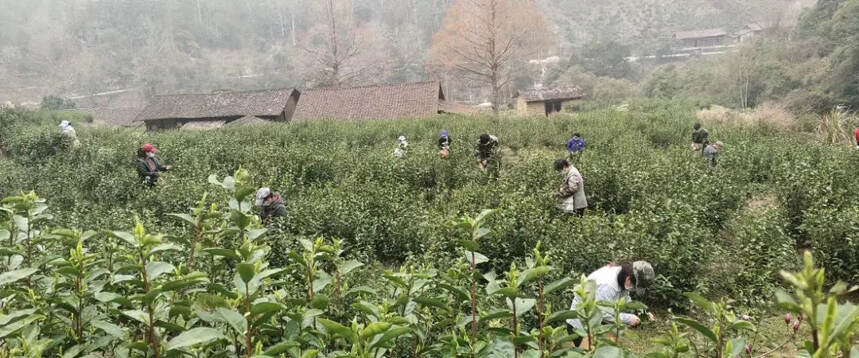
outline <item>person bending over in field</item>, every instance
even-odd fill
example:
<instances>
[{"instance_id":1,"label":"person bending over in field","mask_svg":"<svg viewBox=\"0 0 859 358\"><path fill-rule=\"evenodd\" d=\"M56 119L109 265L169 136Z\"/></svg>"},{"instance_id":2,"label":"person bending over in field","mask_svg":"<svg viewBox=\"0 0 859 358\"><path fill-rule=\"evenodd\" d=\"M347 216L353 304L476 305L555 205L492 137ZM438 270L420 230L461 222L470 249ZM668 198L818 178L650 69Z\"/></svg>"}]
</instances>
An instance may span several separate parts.
<instances>
[{"instance_id":1,"label":"person bending over in field","mask_svg":"<svg viewBox=\"0 0 859 358\"><path fill-rule=\"evenodd\" d=\"M631 301L630 292L634 292L638 295L643 295L646 288L655 280L655 274L651 265L646 261L636 261L632 263L623 263L619 265L611 263L589 274L586 279L596 282L595 300L614 302L624 298L627 302ZM576 340L576 345L582 348L589 349L591 345L584 331L583 323L578 319L567 319L568 330L582 337ZM636 327L641 323L641 319L636 315L628 313L621 313L619 317L623 323L631 327ZM613 322L615 316L610 308L600 307L603 314L603 322ZM574 311L581 302L581 297L576 294L569 309ZM651 313L647 313L647 318L651 321L656 320Z\"/></svg>"},{"instance_id":2,"label":"person bending over in field","mask_svg":"<svg viewBox=\"0 0 859 358\"><path fill-rule=\"evenodd\" d=\"M711 163L711 166L716 166L718 163L718 159L723 147L723 144L720 140L715 143L707 146L704 150L702 156Z\"/></svg>"},{"instance_id":3,"label":"person bending over in field","mask_svg":"<svg viewBox=\"0 0 859 358\"><path fill-rule=\"evenodd\" d=\"M554 164L554 169L563 173L563 180L558 190L554 195L562 200L559 206L565 213L582 216L588 205L583 186L583 179L580 173L575 166L571 165L567 160L559 159Z\"/></svg>"},{"instance_id":4,"label":"person bending over in field","mask_svg":"<svg viewBox=\"0 0 859 358\"><path fill-rule=\"evenodd\" d=\"M702 151L709 143L709 134L707 130L702 127L700 123L695 123L694 128L692 135L692 140L691 151Z\"/></svg>"},{"instance_id":5,"label":"person bending over in field","mask_svg":"<svg viewBox=\"0 0 859 358\"><path fill-rule=\"evenodd\" d=\"M152 187L156 184L161 172L165 172L171 169L171 166L162 164L161 160L156 156L157 150L151 143L145 143L137 150L137 167L138 173L142 180L142 183L148 187Z\"/></svg>"},{"instance_id":6,"label":"person bending over in field","mask_svg":"<svg viewBox=\"0 0 859 358\"><path fill-rule=\"evenodd\" d=\"M439 154L443 159L448 157L450 153L451 138L447 130L441 130L441 136L438 141Z\"/></svg>"},{"instance_id":7,"label":"person bending over in field","mask_svg":"<svg viewBox=\"0 0 859 358\"><path fill-rule=\"evenodd\" d=\"M586 141L582 138L580 133L575 132L572 137L567 143L566 148L568 152L568 157L571 162L575 162L586 147Z\"/></svg>"},{"instance_id":8,"label":"person bending over in field","mask_svg":"<svg viewBox=\"0 0 859 358\"><path fill-rule=\"evenodd\" d=\"M475 157L478 163L479 168L484 171L490 168L493 172L497 172L500 168L500 157L499 159L500 145L496 136L485 133L480 136L477 144L475 148Z\"/></svg>"},{"instance_id":9,"label":"person bending over in field","mask_svg":"<svg viewBox=\"0 0 859 358\"><path fill-rule=\"evenodd\" d=\"M59 125L64 135L65 135L71 140L74 147L79 147L80 143L77 137L76 132L69 121L63 120Z\"/></svg>"},{"instance_id":10,"label":"person bending over in field","mask_svg":"<svg viewBox=\"0 0 859 358\"><path fill-rule=\"evenodd\" d=\"M286 208L281 199L280 195L271 191L271 189L267 187L261 187L256 193L256 199L255 203L259 210L258 214L262 221L265 222L273 218L282 217L286 216Z\"/></svg>"},{"instance_id":11,"label":"person bending over in field","mask_svg":"<svg viewBox=\"0 0 859 358\"><path fill-rule=\"evenodd\" d=\"M401 159L405 157L407 152L408 147L408 143L405 136L403 135L399 135L397 141L397 145L394 151L394 156Z\"/></svg>"}]
</instances>

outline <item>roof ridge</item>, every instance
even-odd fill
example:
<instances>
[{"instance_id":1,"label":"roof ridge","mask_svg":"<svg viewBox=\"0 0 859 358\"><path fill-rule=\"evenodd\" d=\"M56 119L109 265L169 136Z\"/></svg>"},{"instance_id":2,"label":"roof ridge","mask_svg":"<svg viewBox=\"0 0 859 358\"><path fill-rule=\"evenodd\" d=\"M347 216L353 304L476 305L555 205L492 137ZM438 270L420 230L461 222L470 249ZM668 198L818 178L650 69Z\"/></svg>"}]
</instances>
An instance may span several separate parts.
<instances>
[{"instance_id":1,"label":"roof ridge","mask_svg":"<svg viewBox=\"0 0 859 358\"><path fill-rule=\"evenodd\" d=\"M298 89L294 87L282 87L284 88L261 89L255 90L239 91L235 91L212 93L183 93L165 94L161 94L153 95L153 97L164 97L187 96L208 96L228 94L245 94L267 92L271 92L289 90L297 91Z\"/></svg>"},{"instance_id":2,"label":"roof ridge","mask_svg":"<svg viewBox=\"0 0 859 358\"><path fill-rule=\"evenodd\" d=\"M362 89L378 87L385 87L408 86L426 85L433 84L439 84L440 86L440 81L436 80L429 80L425 81L406 82L396 83L379 84L369 85L356 86L340 87L328 87L306 88L300 91L320 91L327 90L334 91L341 90Z\"/></svg>"}]
</instances>

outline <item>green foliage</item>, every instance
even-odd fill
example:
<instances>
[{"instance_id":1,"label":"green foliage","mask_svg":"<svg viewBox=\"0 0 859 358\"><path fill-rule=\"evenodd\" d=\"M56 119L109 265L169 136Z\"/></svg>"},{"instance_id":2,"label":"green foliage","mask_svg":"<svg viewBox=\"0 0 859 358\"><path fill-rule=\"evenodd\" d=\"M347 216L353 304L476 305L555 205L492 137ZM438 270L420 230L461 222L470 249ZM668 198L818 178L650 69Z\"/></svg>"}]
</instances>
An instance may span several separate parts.
<instances>
[{"instance_id":1,"label":"green foliage","mask_svg":"<svg viewBox=\"0 0 859 358\"><path fill-rule=\"evenodd\" d=\"M75 102L69 99L65 99L61 97L51 95L49 96L43 97L40 107L43 110L51 111L55 111L69 109L74 109L76 106Z\"/></svg>"},{"instance_id":2,"label":"green foliage","mask_svg":"<svg viewBox=\"0 0 859 358\"><path fill-rule=\"evenodd\" d=\"M686 148L695 109L707 104L631 100L624 109L602 109L554 119L503 119L499 122L451 117L419 121L404 120L360 123L312 122L233 129L206 133L182 132L144 133L128 130L89 128L78 133L85 146L52 155L51 145L30 143L37 138L53 138L54 125L26 129L11 148L32 148L33 154L13 150L0 164L0 196L35 189L47 198L58 220L69 226L118 230L134 225L135 214L151 230L173 233L179 243L198 242L193 266L210 259L203 245L222 245L215 222L220 205L212 211L211 203L230 203L220 180L242 166L257 174L247 181L248 190L267 185L282 194L290 209L287 219L270 227L265 244L281 254L301 248L298 239L338 238L348 259L391 264L410 262L420 265L458 258L456 228L447 224L450 218L485 207L502 209L485 220L494 230L480 240L480 253L492 259L480 266L500 271L530 252L539 240L555 261L553 265L560 272L587 272L608 262L645 259L653 263L659 277L648 298L650 305L683 307L682 291L729 295L742 302L756 304L777 286L776 269L793 267L792 249L809 246L835 279L851 280L859 270L854 247L842 239L852 236L858 192L850 189L858 163L853 152L815 144L807 135L776 131L756 125L707 125L712 136L728 143L720 166L712 170ZM550 163L564 154L563 144L572 131L584 132L589 148L577 165L583 173L591 206L585 218L570 218L557 211L550 195L559 180ZM505 155L500 177L491 183L474 165L471 147L479 134L487 130L499 136L504 146L519 148ZM154 142L166 164L174 166L153 189L140 186L133 166L134 152L142 142ZM439 161L434 148L438 128L450 128L454 141L451 158ZM392 161L390 141L400 133L409 134L413 147L407 159ZM768 197L764 211L745 212L748 204ZM290 265L285 254L268 259L279 268ZM218 186L204 184L213 172ZM546 282L562 278L551 272ZM171 215L185 212L192 220Z\"/></svg>"},{"instance_id":3,"label":"green foliage","mask_svg":"<svg viewBox=\"0 0 859 358\"><path fill-rule=\"evenodd\" d=\"M0 296L5 305L0 313L0 355L32 357L61 354L65 356L219 356L228 351L230 356L353 357L449 357L632 356L620 338L626 326L620 323L620 312L641 311L647 306L623 299L613 302L595 300L596 285L582 276L572 292L580 299L575 311L552 310L554 299L574 282L567 278L544 284L557 271L538 243L520 271L517 259L502 276L491 270L482 275L475 268L493 260L479 252L494 233L485 225L503 212L488 210L452 221L462 230L458 257L438 268L402 266L397 271L375 267L365 269L361 262L345 259L342 240L299 240L299 246L287 254L289 267L271 266L267 260L282 253L271 252L261 220L252 213L253 179L247 170L239 169L221 180L214 174L207 179L227 205L214 205L205 194L189 213L171 215L194 228L187 236L153 234L138 221L130 232L47 229L55 219L48 212L46 201L31 193L3 199L0 236L5 248L0 253ZM779 292L780 307L807 316L821 343L814 357L827 357L826 352L841 351L843 355L855 337L859 309L850 304L836 305L834 298L822 293L823 271L815 268L808 253L803 273L781 273L798 290L795 298ZM697 294L686 293L705 319L679 318L675 321L699 333L708 345L694 348L696 354L712 351L720 358L740 355L756 326L733 313L725 300L714 303ZM689 351L688 332L679 332L677 327L656 342L665 348L648 356L675 357ZM579 319L584 327L568 334L565 319ZM589 347L574 347L569 343L577 337L588 337ZM830 295L841 295L851 292L844 284L835 284ZM825 298L825 317L818 308Z\"/></svg>"},{"instance_id":4,"label":"green foliage","mask_svg":"<svg viewBox=\"0 0 859 358\"><path fill-rule=\"evenodd\" d=\"M786 311L801 315L811 334L811 341L806 341L804 345L806 353L811 357L820 358L840 356L845 357L851 356L851 349L855 340L859 334L859 307L849 302L842 304L838 303L837 298L858 290L857 286L850 286L840 281L827 290L825 286L824 269L815 266L811 253L806 251L804 255L804 265L801 271L797 272L782 271L781 275L793 288L793 295L783 291L776 293L779 306Z\"/></svg>"}]
</instances>

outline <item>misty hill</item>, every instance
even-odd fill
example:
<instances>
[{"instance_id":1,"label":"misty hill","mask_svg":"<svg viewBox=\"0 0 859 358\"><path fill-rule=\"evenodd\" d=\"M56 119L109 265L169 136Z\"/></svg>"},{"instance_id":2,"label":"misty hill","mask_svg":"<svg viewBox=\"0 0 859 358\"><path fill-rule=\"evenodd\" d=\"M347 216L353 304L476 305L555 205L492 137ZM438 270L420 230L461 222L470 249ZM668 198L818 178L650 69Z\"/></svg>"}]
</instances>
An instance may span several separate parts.
<instances>
[{"instance_id":1,"label":"misty hill","mask_svg":"<svg viewBox=\"0 0 859 358\"><path fill-rule=\"evenodd\" d=\"M159 93L187 91L200 92L228 88L233 90L312 85L315 74L307 60L324 21L324 1L307 0L258 1L210 0L182 1L2 0L0 7L0 103L38 101L45 95L84 95L120 89L138 88L143 96ZM539 0L539 5L555 34L559 49L549 50L567 58L578 47L594 41L613 41L633 45L638 52L657 46L675 30L709 27L738 27L751 22L794 18L801 3L796 1L766 0L751 2L715 0ZM407 81L425 79L427 53L432 36L442 26L445 8L454 0L336 0L337 6L349 9L339 16L357 37L368 40L359 47L366 54L374 54L363 61L385 64L382 70L354 78L354 84Z\"/></svg>"}]
</instances>

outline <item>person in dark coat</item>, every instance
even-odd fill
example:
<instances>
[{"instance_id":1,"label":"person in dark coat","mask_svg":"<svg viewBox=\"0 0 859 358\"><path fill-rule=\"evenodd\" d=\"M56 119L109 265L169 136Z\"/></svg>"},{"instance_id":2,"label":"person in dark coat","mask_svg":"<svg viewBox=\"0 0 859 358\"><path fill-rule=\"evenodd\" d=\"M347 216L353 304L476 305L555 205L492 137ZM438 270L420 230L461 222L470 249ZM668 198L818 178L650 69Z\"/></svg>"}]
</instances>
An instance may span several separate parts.
<instances>
[{"instance_id":1,"label":"person in dark coat","mask_svg":"<svg viewBox=\"0 0 859 358\"><path fill-rule=\"evenodd\" d=\"M270 220L271 218L284 217L286 214L286 208L279 194L272 192L270 188L264 187L258 190L256 194L256 206L259 207L259 216L264 222Z\"/></svg>"},{"instance_id":2,"label":"person in dark coat","mask_svg":"<svg viewBox=\"0 0 859 358\"><path fill-rule=\"evenodd\" d=\"M500 145L497 137L484 132L480 137L475 148L475 157L478 163L479 168L484 171L488 171L493 174L497 174L500 169L501 160L500 155Z\"/></svg>"},{"instance_id":3,"label":"person in dark coat","mask_svg":"<svg viewBox=\"0 0 859 358\"><path fill-rule=\"evenodd\" d=\"M702 127L700 123L695 123L694 128L692 135L692 140L691 149L694 153L694 151L700 151L703 155L703 151L709 143L709 134L707 130Z\"/></svg>"},{"instance_id":4,"label":"person in dark coat","mask_svg":"<svg viewBox=\"0 0 859 358\"><path fill-rule=\"evenodd\" d=\"M139 176L141 177L142 183L148 187L152 187L156 184L161 172L165 172L171 169L171 166L162 164L161 160L156 156L157 150L151 143L145 143L137 150L137 162L136 164Z\"/></svg>"}]
</instances>

